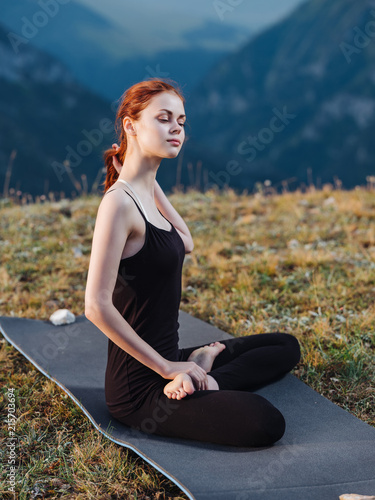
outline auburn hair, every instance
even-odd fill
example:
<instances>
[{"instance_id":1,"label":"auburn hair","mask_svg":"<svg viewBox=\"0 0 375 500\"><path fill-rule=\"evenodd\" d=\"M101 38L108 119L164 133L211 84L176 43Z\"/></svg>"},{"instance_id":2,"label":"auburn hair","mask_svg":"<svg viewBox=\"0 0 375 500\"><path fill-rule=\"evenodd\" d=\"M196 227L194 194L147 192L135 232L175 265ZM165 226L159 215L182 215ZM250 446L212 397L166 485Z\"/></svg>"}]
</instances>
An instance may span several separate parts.
<instances>
[{"instance_id":1,"label":"auburn hair","mask_svg":"<svg viewBox=\"0 0 375 500\"><path fill-rule=\"evenodd\" d=\"M119 175L113 164L113 156L117 156L122 165L125 158L127 147L127 137L123 125L123 119L127 116L135 121L139 119L141 113L147 106L150 100L156 95L162 92L175 92L185 104L185 99L179 87L173 80L167 79L152 78L135 84L126 90L121 97L115 120L115 130L119 147L117 151L113 148L107 149L104 153L104 160L106 168L106 177L104 185L104 193L108 190L117 179Z\"/></svg>"}]
</instances>

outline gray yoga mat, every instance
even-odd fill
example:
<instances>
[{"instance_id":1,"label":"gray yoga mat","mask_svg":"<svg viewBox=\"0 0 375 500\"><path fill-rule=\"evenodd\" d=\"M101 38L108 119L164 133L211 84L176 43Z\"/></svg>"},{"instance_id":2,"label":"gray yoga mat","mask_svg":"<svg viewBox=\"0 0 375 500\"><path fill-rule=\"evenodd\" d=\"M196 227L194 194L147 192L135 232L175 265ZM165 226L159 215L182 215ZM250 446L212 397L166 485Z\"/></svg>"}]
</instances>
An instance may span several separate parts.
<instances>
[{"instance_id":1,"label":"gray yoga mat","mask_svg":"<svg viewBox=\"0 0 375 500\"><path fill-rule=\"evenodd\" d=\"M202 500L337 500L342 493L375 494L375 429L363 422L329 401L290 374L279 381L256 391L272 402L285 416L287 427L284 437L271 448L237 448L193 441L159 437L133 430L112 418L107 409L104 396L104 379L107 351L107 337L83 316L77 317L74 324L56 327L47 321L1 316L0 328L4 337L46 376L58 384L81 408L96 428L112 441L133 450L181 488L190 499ZM180 310L180 347L193 346L232 337L226 333Z\"/></svg>"}]
</instances>

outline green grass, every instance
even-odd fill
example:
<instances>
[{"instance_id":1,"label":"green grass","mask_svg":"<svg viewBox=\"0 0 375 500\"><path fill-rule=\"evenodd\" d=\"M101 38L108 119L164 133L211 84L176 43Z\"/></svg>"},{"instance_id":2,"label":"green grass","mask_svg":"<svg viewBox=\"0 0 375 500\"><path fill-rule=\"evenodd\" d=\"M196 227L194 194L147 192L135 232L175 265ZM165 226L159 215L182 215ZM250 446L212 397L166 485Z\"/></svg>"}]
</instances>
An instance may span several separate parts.
<instances>
[{"instance_id":1,"label":"green grass","mask_svg":"<svg viewBox=\"0 0 375 500\"><path fill-rule=\"evenodd\" d=\"M231 189L223 193L190 191L185 194L175 192L169 199L186 221L193 235L195 246L193 253L185 256L181 309L236 336L281 330L296 335L302 345L302 359L293 373L324 396L375 427L374 361L375 357L375 203L374 192L363 188L350 191L333 190L326 185L323 190L266 196L262 193L237 195ZM10 345L3 339L0 354L2 368L0 374L2 415L5 411L7 387L15 388L17 410L18 498L114 499L182 499L187 497L172 483L132 452L112 443L95 430L83 413L58 386L44 377ZM99 197L89 196L75 200L22 206L2 204L0 223L0 288L0 314L46 320L57 308L67 308L78 315L84 311L84 294L92 235ZM1 493L7 499L5 478L3 469ZM8 431L2 416L3 436L8 438Z\"/></svg>"}]
</instances>

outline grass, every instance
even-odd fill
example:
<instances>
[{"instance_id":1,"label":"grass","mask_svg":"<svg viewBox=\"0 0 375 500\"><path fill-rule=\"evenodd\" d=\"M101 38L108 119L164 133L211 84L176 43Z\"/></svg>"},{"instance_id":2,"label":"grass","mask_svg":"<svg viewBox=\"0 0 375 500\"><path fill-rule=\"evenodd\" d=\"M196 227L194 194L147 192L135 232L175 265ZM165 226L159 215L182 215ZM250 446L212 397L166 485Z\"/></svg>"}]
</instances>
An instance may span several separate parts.
<instances>
[{"instance_id":1,"label":"grass","mask_svg":"<svg viewBox=\"0 0 375 500\"><path fill-rule=\"evenodd\" d=\"M360 188L350 191L334 190L328 185L318 192L312 185L306 192L283 193L265 197L264 193L236 195L233 191L173 193L169 199L187 222L195 242L195 251L184 258L181 309L236 336L275 331L289 332L297 336L302 346L302 360L294 371L295 375L324 396L375 427L375 389L373 368L375 359L375 199L373 190ZM0 354L2 368L0 374L2 416L7 404L6 390L10 387L15 389L17 413L18 498L126 499L186 499L185 495L172 483L132 452L112 443L95 430L83 413L58 386L44 377L6 341L2 340ZM0 223L0 285L1 289L0 314L47 320L57 308L67 308L78 315L83 313L85 285L93 230L99 197L92 195L76 199L21 206L2 203ZM13 498L7 491L4 468L0 492L3 498ZM8 439L8 429L2 417L3 438Z\"/></svg>"}]
</instances>

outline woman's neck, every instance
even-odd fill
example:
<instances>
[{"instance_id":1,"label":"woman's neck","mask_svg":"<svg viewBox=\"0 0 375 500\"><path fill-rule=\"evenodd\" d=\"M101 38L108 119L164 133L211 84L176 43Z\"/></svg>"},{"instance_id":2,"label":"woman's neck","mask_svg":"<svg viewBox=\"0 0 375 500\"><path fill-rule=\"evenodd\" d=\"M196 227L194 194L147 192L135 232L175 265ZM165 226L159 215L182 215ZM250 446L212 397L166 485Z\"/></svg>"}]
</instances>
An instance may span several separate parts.
<instances>
[{"instance_id":1,"label":"woman's neck","mask_svg":"<svg viewBox=\"0 0 375 500\"><path fill-rule=\"evenodd\" d=\"M131 157L126 156L119 178L129 183L131 186L141 198L154 200L154 190L156 175L160 161L160 159L156 165L156 161L152 161L157 159L144 159L141 163L134 160L133 162Z\"/></svg>"}]
</instances>

